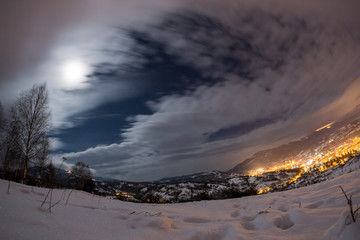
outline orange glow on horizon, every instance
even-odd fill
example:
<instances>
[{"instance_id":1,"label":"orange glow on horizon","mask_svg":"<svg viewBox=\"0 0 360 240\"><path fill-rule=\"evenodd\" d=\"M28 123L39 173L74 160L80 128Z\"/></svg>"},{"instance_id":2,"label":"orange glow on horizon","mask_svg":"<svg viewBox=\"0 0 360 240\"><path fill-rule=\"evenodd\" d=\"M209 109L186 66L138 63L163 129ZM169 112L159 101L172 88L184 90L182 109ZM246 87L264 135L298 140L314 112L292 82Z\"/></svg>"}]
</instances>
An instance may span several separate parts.
<instances>
[{"instance_id":1,"label":"orange glow on horizon","mask_svg":"<svg viewBox=\"0 0 360 240\"><path fill-rule=\"evenodd\" d=\"M247 175L253 177L261 175L265 173L273 172L277 172L282 170L299 169L298 173L290 179L286 180L281 184L290 184L296 182L305 173L315 171L322 172L326 170L334 167L338 165L343 165L349 160L353 157L360 153L360 137L355 137L335 147L324 152L318 153L314 155L310 159L304 160L306 159L289 160L279 165L270 167L266 169L262 168L257 168L259 169L249 171ZM265 188L257 189L257 194L262 194L272 190L270 187Z\"/></svg>"},{"instance_id":2,"label":"orange glow on horizon","mask_svg":"<svg viewBox=\"0 0 360 240\"><path fill-rule=\"evenodd\" d=\"M351 153L355 153L360 151L360 137L355 137L332 149L326 152L318 153L310 158L312 159L294 159L286 161L281 164L267 168L260 168L253 170L249 171L247 175L250 176L258 176L270 172L277 172L283 170L287 170L299 168L301 172L306 172L312 169L316 169L320 171L323 171L330 167L325 165L331 162L332 167L338 165L336 164L343 164L350 159L346 156ZM342 159L337 163L332 160L338 158Z\"/></svg>"},{"instance_id":3,"label":"orange glow on horizon","mask_svg":"<svg viewBox=\"0 0 360 240\"><path fill-rule=\"evenodd\" d=\"M330 123L320 128L319 128L316 130L314 131L320 131L324 129L325 128L331 128L331 125L335 123L335 121L334 121Z\"/></svg>"}]
</instances>

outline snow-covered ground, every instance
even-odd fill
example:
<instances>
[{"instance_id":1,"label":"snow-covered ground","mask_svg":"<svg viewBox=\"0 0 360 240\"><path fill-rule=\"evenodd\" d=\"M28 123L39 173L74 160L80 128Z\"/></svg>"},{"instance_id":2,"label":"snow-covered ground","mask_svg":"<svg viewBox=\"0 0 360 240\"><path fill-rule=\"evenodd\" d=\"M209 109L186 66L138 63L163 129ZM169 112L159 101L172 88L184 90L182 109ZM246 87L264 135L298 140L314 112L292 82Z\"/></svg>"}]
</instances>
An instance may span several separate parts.
<instances>
[{"instance_id":1,"label":"snow-covered ground","mask_svg":"<svg viewBox=\"0 0 360 240\"><path fill-rule=\"evenodd\" d=\"M177 204L164 204L160 205L123 202L92 195L81 191L73 191L66 207L65 203L70 190L54 190L52 198L53 204L61 199L59 203L53 207L51 213L47 210L48 202L41 208L40 206L48 190L15 183L11 183L10 194L7 193L7 181L0 180L0 239L97 239L181 239L206 240L229 239L344 239L360 239L360 216L355 224L351 223L347 202L339 186L340 184L349 195L353 195L353 201L355 205L360 203L360 169L353 172L322 183L288 191L228 200L206 201Z\"/></svg>"}]
</instances>

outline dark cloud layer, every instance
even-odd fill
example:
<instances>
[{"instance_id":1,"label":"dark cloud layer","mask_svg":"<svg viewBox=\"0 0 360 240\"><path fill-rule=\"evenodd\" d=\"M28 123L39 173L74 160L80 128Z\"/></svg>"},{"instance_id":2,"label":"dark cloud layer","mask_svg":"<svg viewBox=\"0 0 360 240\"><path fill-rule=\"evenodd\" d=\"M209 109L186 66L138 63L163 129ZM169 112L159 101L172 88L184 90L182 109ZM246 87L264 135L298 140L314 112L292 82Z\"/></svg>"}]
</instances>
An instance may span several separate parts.
<instances>
[{"instance_id":1,"label":"dark cloud layer","mask_svg":"<svg viewBox=\"0 0 360 240\"><path fill-rule=\"evenodd\" d=\"M234 15L227 16L226 22L219 16L202 12L186 11L169 13L153 23L128 30L124 30L123 34L133 41L130 48L130 56L127 65L121 64L113 66L108 72L115 78L119 76L118 69L129 69L141 72L145 69L152 68L159 72L166 72L167 64L178 67L184 66L196 74L184 79L166 78L171 89L147 103L152 113L137 115L130 118L130 127L122 129L122 143L111 147L129 153L132 157L126 162L111 170L111 174L120 171L128 174L117 176L132 179L151 179L168 175L181 174L197 171L228 168L244 159L250 153L270 145L268 141L281 142L299 137L315 128L317 123L303 125L298 123L337 100L357 77L358 57L353 51L359 50L356 46L356 36L318 19L307 19L300 14L294 15L284 12L268 12L261 8L255 9L242 9ZM330 120L340 116L336 115L324 118ZM106 168L102 168L101 172L110 174ZM152 81L151 77L144 81Z\"/></svg>"}]
</instances>

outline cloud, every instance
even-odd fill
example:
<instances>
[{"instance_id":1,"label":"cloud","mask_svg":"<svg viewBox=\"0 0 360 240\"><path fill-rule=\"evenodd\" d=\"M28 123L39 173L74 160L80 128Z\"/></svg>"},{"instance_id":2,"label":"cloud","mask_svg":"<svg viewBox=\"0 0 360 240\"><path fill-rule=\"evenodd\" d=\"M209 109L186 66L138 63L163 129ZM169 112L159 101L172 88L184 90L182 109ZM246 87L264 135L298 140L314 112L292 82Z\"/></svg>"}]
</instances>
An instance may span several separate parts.
<instances>
[{"instance_id":1,"label":"cloud","mask_svg":"<svg viewBox=\"0 0 360 240\"><path fill-rule=\"evenodd\" d=\"M351 99L357 102L353 88L348 86L357 82L359 60L356 39L345 33L338 37L338 29L326 29L326 25L316 24L294 17L287 20L285 27L280 23L270 23L271 30L261 32L258 27L259 23L250 21L247 31L248 35L243 42L248 42L248 47L240 48L240 54L224 52L238 37L223 38L212 47L220 50L208 53L208 62L218 62L218 67L214 69L201 62L202 56L207 50L197 43L207 41L208 33L202 32L202 22L197 30L194 23L192 33L201 32L195 39L188 38L182 25L172 25L173 33L165 28L157 26L147 30L152 33L160 31L165 35L155 40L162 41L171 53L179 57L182 63L193 64L207 76L220 79L208 83L202 82L182 93L168 95L147 104L153 113L148 115L137 115L130 118L131 126L122 131L123 142L105 147L94 148L80 153L69 154L69 157L87 159L97 165L98 173L124 179L137 180L146 180L198 171L218 169L225 170L238 163L254 152L300 137L316 128L320 122L336 120L352 110L357 105L341 110L340 105ZM228 54L234 58L229 62L251 62L245 66L241 64L229 70L224 59ZM265 15L258 17L265 22L272 22L274 17ZM236 73L239 69L250 74L251 78ZM179 44L173 42L174 35L183 42L179 49ZM195 23L200 15L190 15ZM232 26L223 25L228 28L227 32L235 31ZM326 111L332 111L332 115L321 115ZM294 28L298 24L303 27Z\"/></svg>"},{"instance_id":2,"label":"cloud","mask_svg":"<svg viewBox=\"0 0 360 240\"><path fill-rule=\"evenodd\" d=\"M70 117L89 110L109 101L123 99L134 93L133 89L129 90L127 83L107 83L101 84L88 81L81 85L82 93L62 90L71 90L62 77L61 69L66 62L72 59L79 59L91 67L104 61L111 61L108 55L101 51L106 45L115 26L127 26L139 21L145 21L155 15L159 11L175 7L179 4L161 0L152 0L150 4L145 1L124 1L106 0L101 2L90 0L84 5L83 1L78 0L70 1L60 1L54 0L51 4L38 0L21 3L21 9L16 1L9 1L0 9L0 26L3 31L0 40L0 61L3 67L0 73L0 100L8 106L20 92L30 88L34 83L46 82L50 93L50 101L53 112L53 129L61 129L76 125ZM146 5L148 11L143 10Z\"/></svg>"},{"instance_id":3,"label":"cloud","mask_svg":"<svg viewBox=\"0 0 360 240\"><path fill-rule=\"evenodd\" d=\"M221 80L213 84L204 84L183 95L171 95L149 103L149 107L155 112L151 115L136 116L131 128L125 130L122 136L130 143L150 144L158 151L169 150L173 148L186 150L190 146L202 144L206 139L206 134L214 134L223 129L231 129L242 124L248 124L266 119L296 119L318 110L338 98L353 79L346 75L357 70L359 58L352 52L357 40L346 34L339 38L332 29L327 29L319 23L315 24L297 17L258 14L256 20L248 20L254 12L246 12L237 22L247 29L245 33L230 26L224 26L207 16L188 14L171 17L171 23L166 22L149 31L164 41L171 52L183 59L180 60L190 64L194 64L202 71L211 76ZM210 47L203 44L210 36L208 30L216 31L221 28L223 34L216 35L218 42L210 41ZM203 65L201 59L206 53L210 62L214 62L209 67ZM260 27L262 22L267 22L268 31ZM228 68L229 62L235 65L232 69ZM170 40L175 39L184 43L180 44ZM241 48L236 48L240 38ZM246 77L242 76L241 72L247 72ZM233 59L225 61L229 56ZM195 37L186 33L191 32ZM285 21L281 18L290 18ZM225 51L230 49L235 52Z\"/></svg>"},{"instance_id":4,"label":"cloud","mask_svg":"<svg viewBox=\"0 0 360 240\"><path fill-rule=\"evenodd\" d=\"M163 94L146 102L151 114L128 116L129 126L121 130L122 143L93 147L81 152L65 153L70 163L82 160L95 169L99 175L135 180L152 180L162 177L215 169L226 170L257 151L303 136L325 122L336 120L349 113L359 102L354 88L358 89L359 63L359 22L355 9L358 4L351 0L339 5L339 1L284 1L276 0L267 2L209 1L191 1L191 5L180 1L125 1L118 5L115 1L107 0L102 6L93 2L80 15L76 25L69 24L71 17L56 27L62 33L42 32L37 36L27 35L29 44L44 36L44 52L40 51L36 64L24 64L30 69L35 66L48 74L40 79L55 77L49 83L54 120L53 127L59 129L69 128L78 123L72 117L79 113L88 111L107 102L117 101L135 96L150 83L127 74L129 70L137 71L154 65L170 56L172 63L196 70L200 75L187 81L188 85ZM86 60L95 70L82 88L65 91L56 71L61 62L75 54ZM127 17L121 17L121 30L113 34L108 28L88 27L98 20L102 23L117 23L122 12ZM24 87L22 79L12 86L15 92ZM104 53L93 50L104 44L109 52ZM144 5L151 7L150 13L142 14ZM60 162L62 156L54 156L55 161ZM45 64L50 55L54 61ZM114 36L113 41L104 41L110 36ZM8 68L16 69L21 66L12 65ZM22 77L27 74L28 70L23 70ZM78 47L68 47L71 42ZM94 15L94 21L86 22ZM20 50L14 56L19 56Z\"/></svg>"},{"instance_id":5,"label":"cloud","mask_svg":"<svg viewBox=\"0 0 360 240\"><path fill-rule=\"evenodd\" d=\"M50 137L49 139L50 141L50 147L51 151L54 151L62 148L64 144L59 138Z\"/></svg>"}]
</instances>

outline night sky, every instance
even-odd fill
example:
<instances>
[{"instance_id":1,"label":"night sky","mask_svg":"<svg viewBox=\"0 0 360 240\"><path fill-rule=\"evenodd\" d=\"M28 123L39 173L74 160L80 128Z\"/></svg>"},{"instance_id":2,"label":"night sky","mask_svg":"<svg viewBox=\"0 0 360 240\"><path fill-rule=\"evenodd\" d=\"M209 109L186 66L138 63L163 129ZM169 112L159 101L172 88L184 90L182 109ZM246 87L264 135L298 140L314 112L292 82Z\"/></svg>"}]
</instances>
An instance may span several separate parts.
<instances>
[{"instance_id":1,"label":"night sky","mask_svg":"<svg viewBox=\"0 0 360 240\"><path fill-rule=\"evenodd\" d=\"M36 83L47 83L52 114L50 135L52 143L52 161L58 164L63 156L68 159L66 168L78 161L83 161L93 169L95 176L140 181L204 171L229 169L258 151L277 146L304 136L325 124L340 120L360 104L360 2L356 0L234 1L227 0L217 1L158 0L136 1L95 0L83 1L78 0L26 1L9 0L0 2L0 100L5 107L9 107L19 94Z\"/></svg>"}]
</instances>

